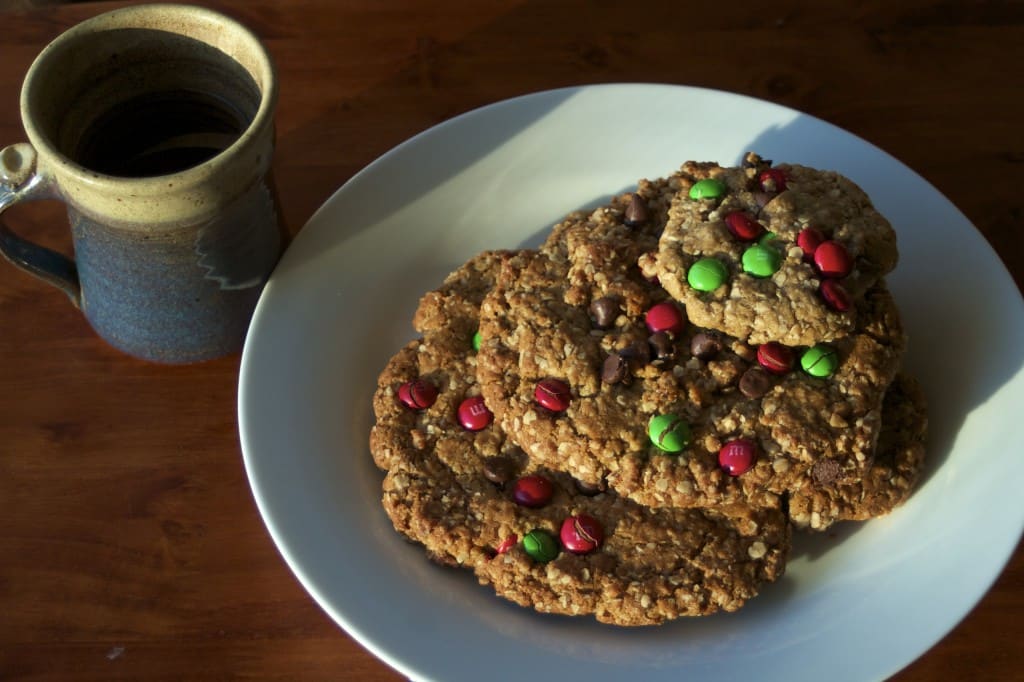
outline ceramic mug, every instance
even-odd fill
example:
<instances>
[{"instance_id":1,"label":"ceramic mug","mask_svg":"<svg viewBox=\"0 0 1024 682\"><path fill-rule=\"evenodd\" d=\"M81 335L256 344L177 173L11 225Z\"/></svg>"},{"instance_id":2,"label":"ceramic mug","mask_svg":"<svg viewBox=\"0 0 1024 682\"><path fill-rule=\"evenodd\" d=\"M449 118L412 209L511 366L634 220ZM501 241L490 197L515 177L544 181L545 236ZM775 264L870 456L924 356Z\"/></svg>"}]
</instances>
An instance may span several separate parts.
<instances>
[{"instance_id":1,"label":"ceramic mug","mask_svg":"<svg viewBox=\"0 0 1024 682\"><path fill-rule=\"evenodd\" d=\"M0 220L0 250L16 265L63 289L97 332L112 345L138 358L169 363L195 362L228 354L241 348L256 301L284 245L269 172L273 146L277 84L272 62L257 37L235 21L205 8L164 4L127 7L94 17L62 33L39 54L26 75L21 94L21 117L29 141L0 150L0 212L13 203L56 198L66 203L75 257L68 258L13 233Z\"/></svg>"}]
</instances>

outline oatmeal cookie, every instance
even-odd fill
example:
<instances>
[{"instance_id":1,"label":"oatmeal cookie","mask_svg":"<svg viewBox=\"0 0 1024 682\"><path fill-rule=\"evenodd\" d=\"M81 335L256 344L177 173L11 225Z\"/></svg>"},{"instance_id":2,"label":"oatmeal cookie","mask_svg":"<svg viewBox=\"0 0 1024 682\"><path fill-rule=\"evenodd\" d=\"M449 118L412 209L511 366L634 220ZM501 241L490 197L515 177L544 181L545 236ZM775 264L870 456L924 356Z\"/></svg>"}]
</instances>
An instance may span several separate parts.
<instances>
[{"instance_id":1,"label":"oatmeal cookie","mask_svg":"<svg viewBox=\"0 0 1024 682\"><path fill-rule=\"evenodd\" d=\"M612 493L588 487L567 474L534 461L507 437L479 398L472 338L480 293L487 289L506 254L489 254L467 264L422 300L415 319L424 336L408 344L391 359L380 376L373 403L376 417L370 440L374 460L384 471L383 505L397 531L421 545L435 562L472 569L481 583L491 585L498 595L543 612L595 616L599 621L623 625L657 624L674 618L734 610L783 573L789 546L790 525L780 508L650 509Z\"/></svg>"},{"instance_id":2,"label":"oatmeal cookie","mask_svg":"<svg viewBox=\"0 0 1024 682\"><path fill-rule=\"evenodd\" d=\"M927 411L925 397L918 383L906 374L899 374L886 392L882 412L882 426L877 445L877 452L871 467L859 480L837 483L834 478L835 469L828 464L815 468L807 485L793 492L789 500L789 516L797 527L823 530L838 521L851 520L862 521L887 514L906 500L919 479L925 460L925 440L927 428Z\"/></svg>"},{"instance_id":3,"label":"oatmeal cookie","mask_svg":"<svg viewBox=\"0 0 1024 682\"><path fill-rule=\"evenodd\" d=\"M381 374L372 402L376 421L370 435L371 453L379 468L389 470L396 459L424 449L429 436L418 423L418 413L409 407L435 401L438 388L461 381L461 374L452 374L452 368L444 364L444 358L465 356L467 348L472 348L478 324L479 307L483 298L493 286L501 264L513 252L493 250L480 253L447 276L440 287L423 295L414 314L413 325L418 332L431 335L432 353L422 355L421 361L434 360L434 365L421 365L419 374L424 381L403 386L394 385L394 372L388 369ZM394 357L388 367L396 363L410 366L411 361L403 357L414 353L411 347L407 347Z\"/></svg>"},{"instance_id":4,"label":"oatmeal cookie","mask_svg":"<svg viewBox=\"0 0 1024 682\"><path fill-rule=\"evenodd\" d=\"M643 256L640 263L648 276L657 277L666 290L685 306L693 323L757 344L774 341L793 346L836 340L857 328L857 302L897 261L896 235L890 224L874 207L862 189L838 173L792 164L773 165L750 153L741 167L722 167L717 164L688 162L679 172L687 189L676 194L657 251Z\"/></svg>"}]
</instances>

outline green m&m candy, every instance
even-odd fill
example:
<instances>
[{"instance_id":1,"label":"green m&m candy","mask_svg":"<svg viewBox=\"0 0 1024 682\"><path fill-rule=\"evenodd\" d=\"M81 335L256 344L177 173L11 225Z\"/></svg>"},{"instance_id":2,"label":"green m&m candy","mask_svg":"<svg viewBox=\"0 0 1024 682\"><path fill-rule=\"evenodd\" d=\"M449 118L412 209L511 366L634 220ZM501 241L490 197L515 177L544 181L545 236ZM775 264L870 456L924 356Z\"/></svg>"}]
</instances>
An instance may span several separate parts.
<instances>
[{"instance_id":1,"label":"green m&m candy","mask_svg":"<svg viewBox=\"0 0 1024 682\"><path fill-rule=\"evenodd\" d=\"M689 198L695 200L719 198L725 194L727 189L725 184L721 181L714 178L705 178L694 183L689 190Z\"/></svg>"},{"instance_id":2,"label":"green m&m candy","mask_svg":"<svg viewBox=\"0 0 1024 682\"><path fill-rule=\"evenodd\" d=\"M535 528L525 535L522 542L524 550L533 560L540 562L548 562L554 559L558 555L559 551L557 542L551 533L541 528Z\"/></svg>"},{"instance_id":3,"label":"green m&m candy","mask_svg":"<svg viewBox=\"0 0 1024 682\"><path fill-rule=\"evenodd\" d=\"M652 442L661 450L671 453L677 453L686 448L689 443L691 435L689 425L676 414L663 414L654 416L649 423L649 436Z\"/></svg>"},{"instance_id":4,"label":"green m&m candy","mask_svg":"<svg viewBox=\"0 0 1024 682\"><path fill-rule=\"evenodd\" d=\"M481 346L481 338L482 340L481 334L478 329L474 334L472 338L472 347L474 351L479 351Z\"/></svg>"},{"instance_id":5,"label":"green m&m candy","mask_svg":"<svg viewBox=\"0 0 1024 682\"><path fill-rule=\"evenodd\" d=\"M742 256L742 267L745 272L756 277L769 277L779 270L782 258L780 252L771 246L759 242L745 250Z\"/></svg>"},{"instance_id":6,"label":"green m&m candy","mask_svg":"<svg viewBox=\"0 0 1024 682\"><path fill-rule=\"evenodd\" d=\"M724 264L712 257L704 257L693 263L687 273L687 280L690 286L699 291L708 292L713 291L725 283L728 273Z\"/></svg>"},{"instance_id":7,"label":"green m&m candy","mask_svg":"<svg viewBox=\"0 0 1024 682\"><path fill-rule=\"evenodd\" d=\"M835 349L826 344L818 344L805 351L800 358L801 366L806 373L812 376L823 378L831 376L836 370L839 364L838 355Z\"/></svg>"}]
</instances>

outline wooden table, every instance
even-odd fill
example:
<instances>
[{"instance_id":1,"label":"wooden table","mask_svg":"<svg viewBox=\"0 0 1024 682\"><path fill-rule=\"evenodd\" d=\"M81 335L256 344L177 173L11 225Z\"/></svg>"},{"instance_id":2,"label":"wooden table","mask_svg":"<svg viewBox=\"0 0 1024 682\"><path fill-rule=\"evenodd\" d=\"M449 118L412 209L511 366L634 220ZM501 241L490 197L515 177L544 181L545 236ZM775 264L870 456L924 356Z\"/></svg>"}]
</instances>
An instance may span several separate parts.
<instances>
[{"instance_id":1,"label":"wooden table","mask_svg":"<svg viewBox=\"0 0 1024 682\"><path fill-rule=\"evenodd\" d=\"M1024 281L1024 253L1019 240L1024 221L1024 89L1024 7L1014 2L901 2L641 3L496 0L485 2L390 0L219 0L204 3L241 19L265 39L278 64L282 83L275 168L284 216L293 233L353 173L405 138L461 112L515 95L564 85L621 81L654 81L706 86L756 96L820 116L882 147L923 175L961 208L1000 254L1020 286ZM308 597L279 556L254 506L240 457L235 408L238 356L190 367L157 366L129 359L99 341L61 293L0 262L0 679L186 679L401 679L342 632ZM900 680L1024 679L1024 652L1019 639L1024 612L1024 552L1018 550L987 596L946 638L896 677ZM19 85L33 57L51 39L75 22L124 3L92 2L31 8L25 3L0 11L0 144L24 140L17 112ZM21 206L4 217L16 231L68 252L71 244L60 204Z\"/></svg>"}]
</instances>

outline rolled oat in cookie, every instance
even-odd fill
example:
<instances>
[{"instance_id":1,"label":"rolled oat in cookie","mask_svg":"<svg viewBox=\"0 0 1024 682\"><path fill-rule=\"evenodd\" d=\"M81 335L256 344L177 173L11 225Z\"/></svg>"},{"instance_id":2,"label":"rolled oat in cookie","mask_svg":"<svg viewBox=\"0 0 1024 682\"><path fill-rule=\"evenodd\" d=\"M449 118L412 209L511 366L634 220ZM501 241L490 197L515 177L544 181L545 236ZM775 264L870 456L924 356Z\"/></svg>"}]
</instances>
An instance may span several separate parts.
<instances>
[{"instance_id":1,"label":"rolled oat in cookie","mask_svg":"<svg viewBox=\"0 0 1024 682\"><path fill-rule=\"evenodd\" d=\"M407 538L422 545L431 560L472 570L500 596L542 612L594 616L600 621L621 625L657 624L674 618L735 610L767 583L782 575L789 546L789 523L779 508L724 507L716 510L649 509L606 490L589 487L563 472L532 460L508 438L480 402L472 340L480 292L486 289L509 254L489 254L455 271L440 289L425 296L415 318L424 335L398 351L381 373L373 403L376 419L369 441L375 462L384 470L383 505L395 528Z\"/></svg>"},{"instance_id":2,"label":"rolled oat in cookie","mask_svg":"<svg viewBox=\"0 0 1024 682\"><path fill-rule=\"evenodd\" d=\"M676 194L657 250L641 256L641 266L650 277L657 277L666 290L685 306L693 323L757 344L774 341L793 346L836 340L857 327L856 302L882 277L896 266L897 258L896 236L890 224L873 206L867 195L853 182L839 174L794 164L774 165L750 153L741 167L723 167L713 163L686 162L680 170L681 184L690 188Z\"/></svg>"}]
</instances>

